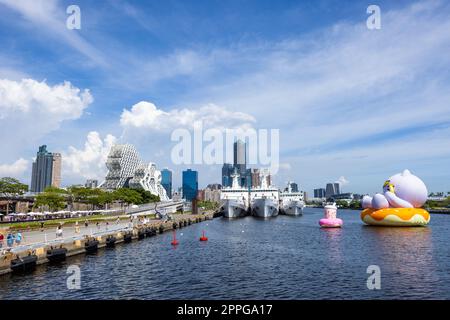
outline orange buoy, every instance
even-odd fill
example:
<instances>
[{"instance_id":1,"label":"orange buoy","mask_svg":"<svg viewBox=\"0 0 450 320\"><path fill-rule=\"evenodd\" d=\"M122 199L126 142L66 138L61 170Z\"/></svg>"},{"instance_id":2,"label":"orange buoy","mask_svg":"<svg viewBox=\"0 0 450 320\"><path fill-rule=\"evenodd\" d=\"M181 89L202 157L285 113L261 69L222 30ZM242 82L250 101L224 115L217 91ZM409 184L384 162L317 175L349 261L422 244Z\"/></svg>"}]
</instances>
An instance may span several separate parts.
<instances>
[{"instance_id":1,"label":"orange buoy","mask_svg":"<svg viewBox=\"0 0 450 320\"><path fill-rule=\"evenodd\" d=\"M171 245L175 246L179 244L178 240L176 238L176 232L174 229L173 234L173 239L171 243Z\"/></svg>"},{"instance_id":2,"label":"orange buoy","mask_svg":"<svg viewBox=\"0 0 450 320\"><path fill-rule=\"evenodd\" d=\"M204 229L201 238L200 236L200 241L208 241L208 239L205 235Z\"/></svg>"}]
</instances>

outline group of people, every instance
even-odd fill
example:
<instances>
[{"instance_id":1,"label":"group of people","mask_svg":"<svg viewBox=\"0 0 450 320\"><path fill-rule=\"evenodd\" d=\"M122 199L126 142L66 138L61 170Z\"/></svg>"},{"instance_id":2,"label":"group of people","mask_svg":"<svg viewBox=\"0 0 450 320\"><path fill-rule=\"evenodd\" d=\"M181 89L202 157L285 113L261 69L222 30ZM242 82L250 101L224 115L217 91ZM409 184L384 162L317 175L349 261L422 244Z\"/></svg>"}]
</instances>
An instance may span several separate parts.
<instances>
[{"instance_id":1,"label":"group of people","mask_svg":"<svg viewBox=\"0 0 450 320\"><path fill-rule=\"evenodd\" d=\"M6 246L9 248L16 246L14 245L19 245L21 244L23 240L23 236L21 232L20 231L18 232L8 232L8 234L6 236ZM0 249L3 248L5 240L5 238L4 234L0 232Z\"/></svg>"}]
</instances>

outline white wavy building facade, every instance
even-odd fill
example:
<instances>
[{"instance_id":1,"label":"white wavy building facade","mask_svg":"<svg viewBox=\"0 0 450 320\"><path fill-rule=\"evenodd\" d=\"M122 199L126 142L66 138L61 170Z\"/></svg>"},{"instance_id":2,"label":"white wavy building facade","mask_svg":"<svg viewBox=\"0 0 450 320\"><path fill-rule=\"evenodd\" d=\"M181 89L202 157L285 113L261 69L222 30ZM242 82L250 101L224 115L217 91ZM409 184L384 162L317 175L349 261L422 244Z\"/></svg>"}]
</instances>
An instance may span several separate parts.
<instances>
[{"instance_id":1,"label":"white wavy building facade","mask_svg":"<svg viewBox=\"0 0 450 320\"><path fill-rule=\"evenodd\" d=\"M153 162L147 164L141 161L138 153L134 146L129 144L113 145L110 151L106 163L108 171L104 181L100 187L110 191L125 187L136 188L141 188L154 194L159 196L162 202L169 200L166 191L161 184L161 173Z\"/></svg>"}]
</instances>

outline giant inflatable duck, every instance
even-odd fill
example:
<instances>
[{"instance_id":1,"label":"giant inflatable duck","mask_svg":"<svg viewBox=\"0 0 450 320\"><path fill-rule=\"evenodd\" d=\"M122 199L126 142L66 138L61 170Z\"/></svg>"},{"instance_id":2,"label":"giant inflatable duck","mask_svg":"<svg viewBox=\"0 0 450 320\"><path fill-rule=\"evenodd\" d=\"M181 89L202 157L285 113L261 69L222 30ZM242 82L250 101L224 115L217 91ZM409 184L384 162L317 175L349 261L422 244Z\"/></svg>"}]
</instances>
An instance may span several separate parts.
<instances>
[{"instance_id":1,"label":"giant inflatable duck","mask_svg":"<svg viewBox=\"0 0 450 320\"><path fill-rule=\"evenodd\" d=\"M423 226L429 223L430 217L429 213L425 210L421 208L427 200L428 191L423 181L413 174L408 169L389 178L383 185L383 194L377 193L373 197L367 196L363 196L362 203L363 210L361 214L361 218L364 223L371 225L394 226Z\"/></svg>"}]
</instances>

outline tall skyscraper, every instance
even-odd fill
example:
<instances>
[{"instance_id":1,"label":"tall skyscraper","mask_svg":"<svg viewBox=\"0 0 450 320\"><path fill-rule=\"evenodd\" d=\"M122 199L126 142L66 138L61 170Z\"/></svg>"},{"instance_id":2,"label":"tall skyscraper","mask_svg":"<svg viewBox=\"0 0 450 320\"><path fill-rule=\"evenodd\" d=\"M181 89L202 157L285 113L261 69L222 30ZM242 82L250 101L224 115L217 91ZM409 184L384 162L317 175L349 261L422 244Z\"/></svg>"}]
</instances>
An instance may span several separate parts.
<instances>
[{"instance_id":1,"label":"tall skyscraper","mask_svg":"<svg viewBox=\"0 0 450 320\"><path fill-rule=\"evenodd\" d=\"M333 183L335 192L335 196L336 195L341 193L340 188L340 184L335 182L336 183Z\"/></svg>"},{"instance_id":2,"label":"tall skyscraper","mask_svg":"<svg viewBox=\"0 0 450 320\"><path fill-rule=\"evenodd\" d=\"M237 140L234 144L234 162L233 164L235 168L237 168L238 173L242 176L241 177L246 175L246 143L241 140Z\"/></svg>"},{"instance_id":3,"label":"tall skyscraper","mask_svg":"<svg viewBox=\"0 0 450 320\"><path fill-rule=\"evenodd\" d=\"M329 183L326 186L325 198L329 198L340 193L339 183Z\"/></svg>"},{"instance_id":4,"label":"tall skyscraper","mask_svg":"<svg viewBox=\"0 0 450 320\"><path fill-rule=\"evenodd\" d=\"M194 200L197 196L198 190L198 172L190 169L189 169L182 172L182 195L184 200L190 201Z\"/></svg>"},{"instance_id":5,"label":"tall skyscraper","mask_svg":"<svg viewBox=\"0 0 450 320\"><path fill-rule=\"evenodd\" d=\"M291 192L299 192L298 188L298 184L294 182L291 182L289 183L291 188Z\"/></svg>"},{"instance_id":6,"label":"tall skyscraper","mask_svg":"<svg viewBox=\"0 0 450 320\"><path fill-rule=\"evenodd\" d=\"M233 172L233 165L226 163L224 163L222 169L222 186L225 187L231 187L232 182L231 175Z\"/></svg>"},{"instance_id":7,"label":"tall skyscraper","mask_svg":"<svg viewBox=\"0 0 450 320\"><path fill-rule=\"evenodd\" d=\"M86 179L85 186L87 188L94 189L98 187L98 180L94 179L88 179L87 181Z\"/></svg>"},{"instance_id":8,"label":"tall skyscraper","mask_svg":"<svg viewBox=\"0 0 450 320\"><path fill-rule=\"evenodd\" d=\"M161 183L162 185L166 191L167 194L170 199L172 198L172 171L167 168L166 168L162 170L161 171L162 178Z\"/></svg>"},{"instance_id":9,"label":"tall skyscraper","mask_svg":"<svg viewBox=\"0 0 450 320\"><path fill-rule=\"evenodd\" d=\"M325 198L326 190L323 188L317 188L319 189L314 189L314 198Z\"/></svg>"},{"instance_id":10,"label":"tall skyscraper","mask_svg":"<svg viewBox=\"0 0 450 320\"><path fill-rule=\"evenodd\" d=\"M61 181L61 154L57 153L51 153L47 151L47 146L45 145L40 146L36 156L36 160L32 163L32 175L30 191L33 192L43 192L48 186L60 187Z\"/></svg>"}]
</instances>

